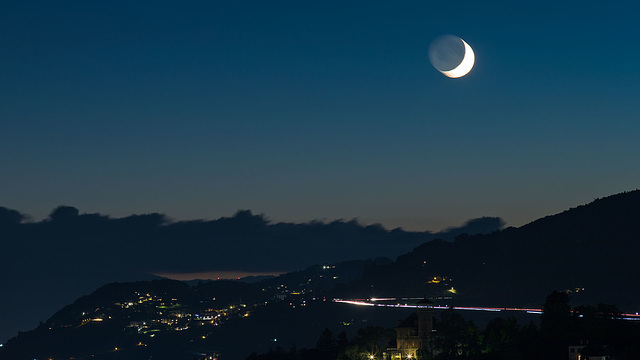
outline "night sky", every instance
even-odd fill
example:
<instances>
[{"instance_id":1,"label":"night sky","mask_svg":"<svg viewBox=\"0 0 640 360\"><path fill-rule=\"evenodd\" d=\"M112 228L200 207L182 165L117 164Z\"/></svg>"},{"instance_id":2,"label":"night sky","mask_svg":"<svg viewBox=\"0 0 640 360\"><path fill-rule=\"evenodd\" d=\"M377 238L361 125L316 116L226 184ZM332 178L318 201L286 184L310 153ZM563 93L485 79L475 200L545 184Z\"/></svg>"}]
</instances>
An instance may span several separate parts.
<instances>
[{"instance_id":1,"label":"night sky","mask_svg":"<svg viewBox=\"0 0 640 360\"><path fill-rule=\"evenodd\" d=\"M43 219L57 205L73 205L82 211L124 216L134 213L162 212L176 219L210 219L233 214L237 209L250 209L277 221L349 218L412 230L438 230L480 216L501 216L513 227L611 194L639 187L640 126L638 20L640 5L614 5L601 1L484 2L280 1L135 2L125 1L12 1L0 5L0 205ZM431 41L444 33L460 36L474 49L477 61L471 73L459 79L447 79L430 65L427 50Z\"/></svg>"}]
</instances>

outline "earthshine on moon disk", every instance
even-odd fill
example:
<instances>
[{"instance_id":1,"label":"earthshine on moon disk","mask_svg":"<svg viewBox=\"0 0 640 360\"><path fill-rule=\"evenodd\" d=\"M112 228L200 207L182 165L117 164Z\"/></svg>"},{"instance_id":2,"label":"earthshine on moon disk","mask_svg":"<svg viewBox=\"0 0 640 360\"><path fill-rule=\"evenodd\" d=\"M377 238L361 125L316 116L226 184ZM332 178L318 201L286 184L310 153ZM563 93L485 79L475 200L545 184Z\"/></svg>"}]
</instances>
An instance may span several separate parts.
<instances>
[{"instance_id":1,"label":"earthshine on moon disk","mask_svg":"<svg viewBox=\"0 0 640 360\"><path fill-rule=\"evenodd\" d=\"M444 35L435 39L431 44L429 48L429 58L434 68L446 76L452 78L458 78L464 76L470 72L475 62L475 56L473 50L465 41L458 37L453 35Z\"/></svg>"}]
</instances>

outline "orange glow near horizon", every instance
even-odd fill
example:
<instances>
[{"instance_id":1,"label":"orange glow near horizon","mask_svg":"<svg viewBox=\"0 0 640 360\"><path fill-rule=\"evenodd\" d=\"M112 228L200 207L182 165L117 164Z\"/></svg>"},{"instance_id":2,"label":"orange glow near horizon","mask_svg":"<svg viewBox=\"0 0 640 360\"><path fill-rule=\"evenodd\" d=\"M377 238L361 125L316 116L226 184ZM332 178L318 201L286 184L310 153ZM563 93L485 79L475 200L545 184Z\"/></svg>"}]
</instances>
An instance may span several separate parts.
<instances>
[{"instance_id":1,"label":"orange glow near horizon","mask_svg":"<svg viewBox=\"0 0 640 360\"><path fill-rule=\"evenodd\" d=\"M228 270L226 271L193 272L187 273L161 272L152 273L152 275L181 281L200 280L212 280L235 279L239 279L244 277L257 276L277 276L285 273L284 271L278 272L252 272Z\"/></svg>"}]
</instances>

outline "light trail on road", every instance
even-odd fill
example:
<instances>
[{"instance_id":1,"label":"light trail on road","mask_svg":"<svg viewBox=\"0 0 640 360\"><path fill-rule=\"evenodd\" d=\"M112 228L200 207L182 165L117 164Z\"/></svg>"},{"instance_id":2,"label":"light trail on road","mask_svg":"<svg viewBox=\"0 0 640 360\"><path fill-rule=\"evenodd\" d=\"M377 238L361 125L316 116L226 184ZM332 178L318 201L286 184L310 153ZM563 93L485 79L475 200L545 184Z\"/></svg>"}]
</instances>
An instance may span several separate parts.
<instances>
[{"instance_id":1,"label":"light trail on road","mask_svg":"<svg viewBox=\"0 0 640 360\"><path fill-rule=\"evenodd\" d=\"M399 300L419 300L422 298L404 298L400 299L392 298L373 298L369 299L353 299L349 300L341 299L333 299L333 302L360 306L381 307L406 308L431 308L441 310L451 309L455 310L472 311L499 312L505 311L516 312L525 312L529 314L542 314L543 310L539 308L498 307L484 307L462 306L446 306L436 305L432 306L418 305L396 302ZM640 320L640 313L620 313L620 319L627 320ZM394 301L397 303L388 303Z\"/></svg>"},{"instance_id":2,"label":"light trail on road","mask_svg":"<svg viewBox=\"0 0 640 360\"><path fill-rule=\"evenodd\" d=\"M519 308L497 307L475 307L453 306L441 306L437 305L431 306L417 305L397 303L394 304L378 302L381 300L386 301L392 301L396 299L384 298L386 299L371 299L367 300L363 299L346 300L340 299L333 299L333 302L362 306L369 306L403 308L425 308L429 307L442 310L446 309L463 310L486 311L490 312L511 311L525 311L528 313L541 314L543 309L531 308ZM415 300L412 297L405 300Z\"/></svg>"}]
</instances>

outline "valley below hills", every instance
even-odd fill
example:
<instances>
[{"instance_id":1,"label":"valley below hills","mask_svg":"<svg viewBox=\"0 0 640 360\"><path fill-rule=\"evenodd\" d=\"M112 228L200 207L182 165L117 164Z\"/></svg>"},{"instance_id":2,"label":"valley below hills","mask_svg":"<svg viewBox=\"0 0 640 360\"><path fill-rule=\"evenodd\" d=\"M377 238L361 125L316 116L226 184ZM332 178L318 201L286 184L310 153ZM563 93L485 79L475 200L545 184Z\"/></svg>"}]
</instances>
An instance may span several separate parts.
<instances>
[{"instance_id":1,"label":"valley below hills","mask_svg":"<svg viewBox=\"0 0 640 360\"><path fill-rule=\"evenodd\" d=\"M324 328L351 334L366 326L391 327L413 310L375 307L358 307L334 302L333 299L357 299L388 298L406 302L429 298L437 305L456 306L541 307L549 293L556 291L568 294L573 305L605 303L615 305L624 312L634 313L640 310L640 263L636 260L640 249L640 191L636 190L607 197L537 220L518 228L499 229L485 234L470 232L457 234L453 240L430 239L392 260L384 258L326 263L253 282L223 280L188 283L172 280L160 280L113 283L106 285L64 307L33 330L23 332L0 346L0 358L15 359L145 359L190 359L214 356L224 359L243 359L253 352L265 352L270 348L312 345ZM366 244L366 234L361 241Z\"/></svg>"}]
</instances>

